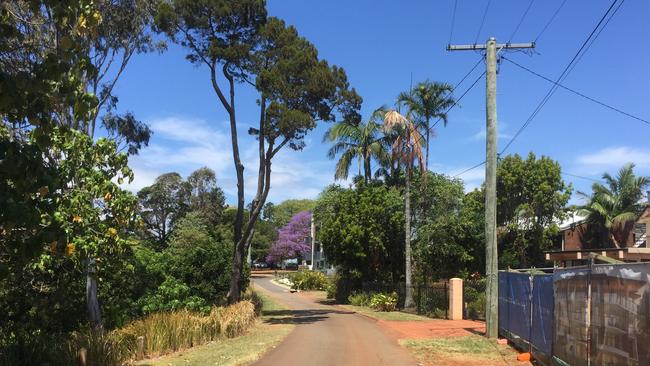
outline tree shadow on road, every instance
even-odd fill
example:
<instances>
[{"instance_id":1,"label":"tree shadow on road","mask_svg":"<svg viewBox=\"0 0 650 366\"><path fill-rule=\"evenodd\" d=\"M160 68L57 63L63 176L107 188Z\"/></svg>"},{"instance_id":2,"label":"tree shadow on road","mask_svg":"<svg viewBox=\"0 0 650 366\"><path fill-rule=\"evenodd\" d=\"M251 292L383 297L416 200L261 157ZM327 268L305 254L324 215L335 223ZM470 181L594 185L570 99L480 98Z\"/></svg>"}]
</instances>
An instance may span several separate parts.
<instances>
[{"instance_id":1,"label":"tree shadow on road","mask_svg":"<svg viewBox=\"0 0 650 366\"><path fill-rule=\"evenodd\" d=\"M264 322L270 324L308 324L326 320L330 314L354 314L354 312L346 311L323 309L308 309L304 310L277 310L265 311L264 314L265 319Z\"/></svg>"}]
</instances>

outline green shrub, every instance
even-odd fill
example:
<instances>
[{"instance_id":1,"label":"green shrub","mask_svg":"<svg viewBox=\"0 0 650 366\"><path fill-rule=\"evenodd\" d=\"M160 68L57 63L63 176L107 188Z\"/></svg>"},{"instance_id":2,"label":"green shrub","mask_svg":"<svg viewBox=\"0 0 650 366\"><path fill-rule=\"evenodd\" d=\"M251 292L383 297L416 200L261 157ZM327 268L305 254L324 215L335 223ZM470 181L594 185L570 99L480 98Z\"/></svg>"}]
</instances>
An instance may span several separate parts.
<instances>
[{"instance_id":1,"label":"green shrub","mask_svg":"<svg viewBox=\"0 0 650 366\"><path fill-rule=\"evenodd\" d=\"M299 271L290 275L289 278L293 284L292 288L296 289L305 290L325 290L330 282L326 275L319 271L303 270L305 271Z\"/></svg>"},{"instance_id":2,"label":"green shrub","mask_svg":"<svg viewBox=\"0 0 650 366\"><path fill-rule=\"evenodd\" d=\"M397 294L393 292L389 294L387 293L377 293L372 295L370 301L370 307L375 310L380 311L395 311L398 299Z\"/></svg>"},{"instance_id":3,"label":"green shrub","mask_svg":"<svg viewBox=\"0 0 650 366\"><path fill-rule=\"evenodd\" d=\"M358 293L354 293L349 296L348 299L349 304L357 306L369 306L372 298L372 294L360 292Z\"/></svg>"},{"instance_id":4,"label":"green shrub","mask_svg":"<svg viewBox=\"0 0 650 366\"><path fill-rule=\"evenodd\" d=\"M467 309L468 315L470 319L479 319L485 317L485 312L486 300L485 293L479 293L476 298L472 301L467 303Z\"/></svg>"},{"instance_id":5,"label":"green shrub","mask_svg":"<svg viewBox=\"0 0 650 366\"><path fill-rule=\"evenodd\" d=\"M160 285L156 291L140 299L139 302L141 304L143 313L148 314L165 311L188 310L205 314L209 313L210 309L205 300L202 298L191 294L191 289L184 283L171 276L167 276L164 282Z\"/></svg>"},{"instance_id":6,"label":"green shrub","mask_svg":"<svg viewBox=\"0 0 650 366\"><path fill-rule=\"evenodd\" d=\"M336 295L337 287L336 283L332 281L332 282L328 284L325 290L327 299L334 299Z\"/></svg>"}]
</instances>

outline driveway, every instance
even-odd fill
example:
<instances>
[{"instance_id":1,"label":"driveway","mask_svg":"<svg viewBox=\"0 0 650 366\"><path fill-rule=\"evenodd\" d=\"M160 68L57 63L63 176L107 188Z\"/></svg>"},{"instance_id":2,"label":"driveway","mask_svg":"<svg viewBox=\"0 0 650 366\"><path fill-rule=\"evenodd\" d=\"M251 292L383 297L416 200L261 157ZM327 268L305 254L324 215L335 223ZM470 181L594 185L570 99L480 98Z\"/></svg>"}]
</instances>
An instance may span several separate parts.
<instances>
[{"instance_id":1,"label":"driveway","mask_svg":"<svg viewBox=\"0 0 650 366\"><path fill-rule=\"evenodd\" d=\"M399 346L396 338L380 327L375 321L358 314L329 305L320 304L313 299L298 293L293 293L270 282L272 277L253 276L254 287L263 289L271 296L289 308L296 327L288 337L277 347L269 352L253 365L264 366L291 365L320 366L325 365L360 365L414 366L419 364L407 351ZM278 312L278 321L282 321L286 313Z\"/></svg>"}]
</instances>

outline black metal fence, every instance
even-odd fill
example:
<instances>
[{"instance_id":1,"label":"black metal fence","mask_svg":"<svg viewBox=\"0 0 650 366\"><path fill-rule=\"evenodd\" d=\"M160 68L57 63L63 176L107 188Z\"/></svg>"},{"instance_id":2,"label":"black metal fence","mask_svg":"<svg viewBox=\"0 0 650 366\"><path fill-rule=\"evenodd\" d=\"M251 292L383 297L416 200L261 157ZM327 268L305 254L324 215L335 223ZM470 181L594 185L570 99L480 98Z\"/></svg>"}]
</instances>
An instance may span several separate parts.
<instances>
[{"instance_id":1,"label":"black metal fence","mask_svg":"<svg viewBox=\"0 0 650 366\"><path fill-rule=\"evenodd\" d=\"M410 286L415 304L415 309L418 314L436 318L446 318L448 315L448 281L433 282L435 283L414 285ZM406 289L406 283L390 284L371 282L365 282L362 286L361 291L365 293L390 293L395 292L398 297L398 301L397 305L398 309L404 309Z\"/></svg>"},{"instance_id":2,"label":"black metal fence","mask_svg":"<svg viewBox=\"0 0 650 366\"><path fill-rule=\"evenodd\" d=\"M463 315L464 319L481 320L485 320L486 288L486 282L485 278L474 279L470 278L463 281Z\"/></svg>"}]
</instances>

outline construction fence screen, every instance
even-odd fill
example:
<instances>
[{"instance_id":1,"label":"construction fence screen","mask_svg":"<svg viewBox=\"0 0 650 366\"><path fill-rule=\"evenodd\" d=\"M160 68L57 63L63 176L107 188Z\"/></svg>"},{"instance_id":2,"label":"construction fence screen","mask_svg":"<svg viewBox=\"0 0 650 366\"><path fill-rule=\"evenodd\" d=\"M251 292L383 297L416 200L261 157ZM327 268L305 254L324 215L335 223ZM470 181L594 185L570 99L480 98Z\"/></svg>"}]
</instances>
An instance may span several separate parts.
<instances>
[{"instance_id":1,"label":"construction fence screen","mask_svg":"<svg viewBox=\"0 0 650 366\"><path fill-rule=\"evenodd\" d=\"M540 352L550 358L552 354L554 317L553 310L553 276L546 274L532 275L528 273L511 272L501 271L499 275L499 328L501 333L524 342L531 347L531 351Z\"/></svg>"},{"instance_id":2,"label":"construction fence screen","mask_svg":"<svg viewBox=\"0 0 650 366\"><path fill-rule=\"evenodd\" d=\"M553 352L556 363L575 366L588 365L650 365L650 286L650 263L635 263L633 264L597 265L577 268L557 269L554 273L555 331Z\"/></svg>"}]
</instances>

